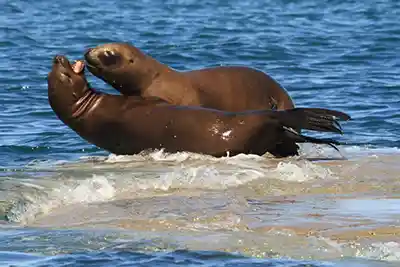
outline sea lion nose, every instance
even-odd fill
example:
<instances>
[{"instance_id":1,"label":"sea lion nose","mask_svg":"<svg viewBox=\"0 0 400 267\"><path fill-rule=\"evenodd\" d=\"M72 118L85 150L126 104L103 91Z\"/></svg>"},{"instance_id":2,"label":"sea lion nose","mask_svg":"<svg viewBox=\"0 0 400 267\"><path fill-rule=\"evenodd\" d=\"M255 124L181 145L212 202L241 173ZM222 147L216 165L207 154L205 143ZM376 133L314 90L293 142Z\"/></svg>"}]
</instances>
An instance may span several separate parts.
<instances>
[{"instance_id":1,"label":"sea lion nose","mask_svg":"<svg viewBox=\"0 0 400 267\"><path fill-rule=\"evenodd\" d=\"M56 63L64 64L65 62L65 57L64 57L60 55L56 55L54 58L53 62Z\"/></svg>"},{"instance_id":2,"label":"sea lion nose","mask_svg":"<svg viewBox=\"0 0 400 267\"><path fill-rule=\"evenodd\" d=\"M98 56L99 58L99 53L98 49L94 48L88 48L84 54L84 57L89 66L93 67L93 68L98 66L99 65L99 61Z\"/></svg>"},{"instance_id":3,"label":"sea lion nose","mask_svg":"<svg viewBox=\"0 0 400 267\"><path fill-rule=\"evenodd\" d=\"M85 53L85 57L90 55L91 52L92 54L93 48L88 48Z\"/></svg>"}]
</instances>

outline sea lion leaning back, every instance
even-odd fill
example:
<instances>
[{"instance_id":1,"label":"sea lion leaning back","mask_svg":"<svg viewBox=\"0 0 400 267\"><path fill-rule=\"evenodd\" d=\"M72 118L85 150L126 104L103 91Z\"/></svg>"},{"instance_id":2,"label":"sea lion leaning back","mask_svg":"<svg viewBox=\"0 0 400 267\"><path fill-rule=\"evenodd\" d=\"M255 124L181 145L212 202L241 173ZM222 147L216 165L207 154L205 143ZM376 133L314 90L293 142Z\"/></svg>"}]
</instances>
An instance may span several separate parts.
<instances>
[{"instance_id":1,"label":"sea lion leaning back","mask_svg":"<svg viewBox=\"0 0 400 267\"><path fill-rule=\"evenodd\" d=\"M72 66L65 56L55 56L53 62L52 69L48 75L48 96L50 105L57 117L85 140L107 151L117 154L135 154L148 149L163 149L167 152L185 151L206 154L215 156L234 155L240 153L249 153L261 155L268 152L280 157L298 154L296 142L312 142L332 145L339 143L330 139L318 139L301 135L290 128L296 128L341 133L340 126L337 119L348 120L349 116L341 112L323 109L299 108L280 111L264 110L240 112L227 112L205 108L173 105L159 99L144 99L139 96L133 96L111 95L97 92L90 87L84 75L84 63L79 61ZM277 150L277 144L286 144Z\"/></svg>"},{"instance_id":2,"label":"sea lion leaning back","mask_svg":"<svg viewBox=\"0 0 400 267\"><path fill-rule=\"evenodd\" d=\"M226 66L206 68L197 70L179 72L149 56L134 46L127 43L109 43L88 49L85 54L86 63L90 72L112 86L124 95L135 95L159 97L172 104L200 106L228 111L239 111L261 109L276 109L280 110L294 108L293 101L283 87L266 73L252 68L239 66Z\"/></svg>"}]
</instances>

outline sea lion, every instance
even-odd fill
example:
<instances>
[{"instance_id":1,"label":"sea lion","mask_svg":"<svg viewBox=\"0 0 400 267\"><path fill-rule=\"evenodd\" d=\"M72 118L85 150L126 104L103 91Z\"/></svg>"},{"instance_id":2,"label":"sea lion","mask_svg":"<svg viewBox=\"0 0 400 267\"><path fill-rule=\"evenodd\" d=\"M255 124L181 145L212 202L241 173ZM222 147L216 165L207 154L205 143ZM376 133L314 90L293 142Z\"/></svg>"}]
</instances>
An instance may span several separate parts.
<instances>
[{"instance_id":1,"label":"sea lion","mask_svg":"<svg viewBox=\"0 0 400 267\"><path fill-rule=\"evenodd\" d=\"M294 108L294 103L284 88L270 76L263 72L253 68L241 66L229 66L213 67L196 70L179 72L149 56L134 46L127 43L110 43L87 49L85 53L85 59L90 72L112 86L124 95L134 95L158 97L172 104L183 105L200 106L227 111L238 111L262 109L275 109L280 110Z\"/></svg>"},{"instance_id":2,"label":"sea lion","mask_svg":"<svg viewBox=\"0 0 400 267\"><path fill-rule=\"evenodd\" d=\"M105 150L115 154L135 154L145 150L154 149L163 149L167 152L185 151L206 154L214 156L235 155L239 153L249 153L261 155L269 152L279 157L297 154L298 147L296 142L309 142L333 145L340 143L330 139L320 139L304 136L291 129L295 128L342 133L338 119L348 120L350 117L342 112L324 109L298 108L281 111L263 110L239 112L228 112L200 107L180 106L170 104L158 98L144 99L139 96L130 96L114 95L97 92L89 86L84 73L84 63L79 61L72 66L65 56L54 56L52 69L48 75L48 95L49 103L58 118L85 140ZM276 144L284 144L277 151Z\"/></svg>"}]
</instances>

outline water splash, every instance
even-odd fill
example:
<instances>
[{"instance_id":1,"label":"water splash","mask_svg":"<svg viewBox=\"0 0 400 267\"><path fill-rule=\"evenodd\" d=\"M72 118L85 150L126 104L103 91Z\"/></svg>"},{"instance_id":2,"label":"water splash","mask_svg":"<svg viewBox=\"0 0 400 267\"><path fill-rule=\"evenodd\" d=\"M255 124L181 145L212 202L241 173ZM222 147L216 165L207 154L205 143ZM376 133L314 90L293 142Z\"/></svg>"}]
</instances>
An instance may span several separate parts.
<instances>
[{"instance_id":1,"label":"water splash","mask_svg":"<svg viewBox=\"0 0 400 267\"><path fill-rule=\"evenodd\" d=\"M115 190L111 182L104 177L95 176L92 178L81 181L70 181L63 183L58 187L48 189L36 190L32 193L23 194L23 198L16 201L16 202L7 215L8 221L17 222L21 224L27 224L33 221L38 216L48 214L53 210L68 205L78 203L86 203L110 200L115 195Z\"/></svg>"},{"instance_id":2,"label":"water splash","mask_svg":"<svg viewBox=\"0 0 400 267\"><path fill-rule=\"evenodd\" d=\"M393 261L399 261L400 263L400 243L391 241L393 242L374 243L365 251L358 252L359 256L374 260Z\"/></svg>"},{"instance_id":3,"label":"water splash","mask_svg":"<svg viewBox=\"0 0 400 267\"><path fill-rule=\"evenodd\" d=\"M242 186L259 178L264 185L269 179L296 182L302 182L317 179L331 179L335 177L329 169L307 161L289 159L283 162L254 155L238 155L234 157L217 158L191 153L183 153L169 154L162 151L157 151L152 153L130 156L118 156L112 155L98 160L95 165L86 166L85 162L75 163L71 166L64 164L54 167L53 171L61 172L63 178L55 180L49 176L44 180L31 181L24 186L30 190L20 192L21 196L13 205L7 216L10 221L26 224L35 220L36 217L50 213L55 209L74 204L107 201L114 199L133 198L144 194L150 196L160 191L204 189L217 190L223 190L228 188ZM107 169L101 168L107 165ZM88 174L92 178L87 178Z\"/></svg>"}]
</instances>

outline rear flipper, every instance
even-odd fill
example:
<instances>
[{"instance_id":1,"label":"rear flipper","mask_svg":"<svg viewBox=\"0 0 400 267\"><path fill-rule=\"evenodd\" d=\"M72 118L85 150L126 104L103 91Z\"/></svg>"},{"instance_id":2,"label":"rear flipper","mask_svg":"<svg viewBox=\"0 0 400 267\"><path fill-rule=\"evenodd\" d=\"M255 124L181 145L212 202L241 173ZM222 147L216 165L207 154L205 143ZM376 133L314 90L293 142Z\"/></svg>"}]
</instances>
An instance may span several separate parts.
<instances>
[{"instance_id":1,"label":"rear flipper","mask_svg":"<svg viewBox=\"0 0 400 267\"><path fill-rule=\"evenodd\" d=\"M339 149L334 145L340 145L341 143L335 140L310 137L301 134L293 129L305 129L324 132L333 132L343 134L342 129L337 119L348 120L351 118L347 114L337 111L325 109L313 108L296 108L277 112L276 114L280 123L283 127L282 138L282 143L277 144L275 148L269 152L275 156L282 157L298 155L298 145L295 143L305 143L326 144L330 146L340 153Z\"/></svg>"},{"instance_id":2,"label":"rear flipper","mask_svg":"<svg viewBox=\"0 0 400 267\"><path fill-rule=\"evenodd\" d=\"M277 144L275 148L268 152L277 157L281 157L294 156L298 155L298 151L299 147L296 143L304 143L325 144L330 146L333 148L343 157L336 145L341 145L341 143L335 140L328 138L316 138L303 135L290 128L284 127L284 131L283 136L284 134L283 143Z\"/></svg>"},{"instance_id":3,"label":"rear flipper","mask_svg":"<svg viewBox=\"0 0 400 267\"><path fill-rule=\"evenodd\" d=\"M334 132L342 134L342 129L338 121L339 119L344 120L350 120L350 116L344 113L337 111L327 109L313 108L296 108L280 111L274 113L282 126L294 129L304 129L325 132Z\"/></svg>"},{"instance_id":4,"label":"rear flipper","mask_svg":"<svg viewBox=\"0 0 400 267\"><path fill-rule=\"evenodd\" d=\"M322 144L326 144L330 146L339 152L339 149L334 145L341 145L341 143L335 140L328 138L316 138L303 135L298 133L294 130L293 129L284 127L285 133L285 135L295 142L298 143L309 143Z\"/></svg>"}]
</instances>

